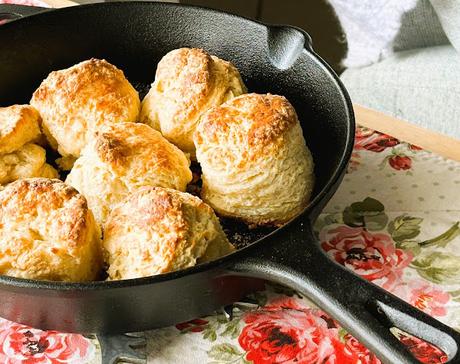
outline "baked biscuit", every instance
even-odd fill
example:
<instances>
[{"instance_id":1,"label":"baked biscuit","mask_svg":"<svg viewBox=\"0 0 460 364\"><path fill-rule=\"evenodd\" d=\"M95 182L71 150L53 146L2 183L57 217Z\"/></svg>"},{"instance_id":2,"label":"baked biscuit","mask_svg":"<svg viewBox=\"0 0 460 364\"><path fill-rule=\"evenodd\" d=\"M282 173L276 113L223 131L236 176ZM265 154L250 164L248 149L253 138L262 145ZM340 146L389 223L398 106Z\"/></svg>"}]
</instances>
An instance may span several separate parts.
<instances>
[{"instance_id":1,"label":"baked biscuit","mask_svg":"<svg viewBox=\"0 0 460 364\"><path fill-rule=\"evenodd\" d=\"M198 160L202 168L203 187L201 195L204 201L209 204L221 215L240 219L250 224L266 224L281 225L296 216L307 206L314 184L314 168L312 156L306 145L295 110L285 97L273 95L246 94L230 100L206 113L202 118L195 133L195 142Z\"/></svg>"},{"instance_id":2,"label":"baked biscuit","mask_svg":"<svg viewBox=\"0 0 460 364\"><path fill-rule=\"evenodd\" d=\"M16 151L11 153L0 155L0 184L5 184L21 178L34 177L38 175L46 160L46 151L41 147L31 143L27 143Z\"/></svg>"},{"instance_id":3,"label":"baked biscuit","mask_svg":"<svg viewBox=\"0 0 460 364\"><path fill-rule=\"evenodd\" d=\"M42 166L36 177L39 177L52 179L59 178L59 175L56 169L50 165L46 163Z\"/></svg>"},{"instance_id":4,"label":"baked biscuit","mask_svg":"<svg viewBox=\"0 0 460 364\"><path fill-rule=\"evenodd\" d=\"M0 191L0 266L0 274L22 278L62 281L88 281L98 279L102 266L102 260L100 234L100 230L87 206L86 199L73 188L56 179L32 178L17 181L10 184Z\"/></svg>"},{"instance_id":5,"label":"baked biscuit","mask_svg":"<svg viewBox=\"0 0 460 364\"><path fill-rule=\"evenodd\" d=\"M180 48L172 51L165 55L159 63L157 68L155 80L149 92L143 101L140 120L161 132L168 140L176 145L185 152L190 153L193 159L195 154L195 148L193 142L193 133L202 114L212 107L220 104L247 91L238 71L231 63L210 55L201 49Z\"/></svg>"},{"instance_id":6,"label":"baked biscuit","mask_svg":"<svg viewBox=\"0 0 460 364\"><path fill-rule=\"evenodd\" d=\"M128 123L118 123L106 127L97 132L94 138L84 150L81 157L76 161L72 170L68 176L66 182L73 186L87 198L90 207L99 223L103 223L114 205L122 201L131 193L143 186L156 186L172 188L183 191L192 178L192 174L189 168L189 161L182 151L169 142L157 131L144 124Z\"/></svg>"},{"instance_id":7,"label":"baked biscuit","mask_svg":"<svg viewBox=\"0 0 460 364\"><path fill-rule=\"evenodd\" d=\"M51 72L35 92L30 103L38 110L42 118L44 132L51 146L65 157L71 156L77 158L94 133L100 126L110 124L122 122L136 122L139 115L140 107L140 100L137 92L124 76L123 72L105 60L93 59L79 63L67 69Z\"/></svg>"},{"instance_id":8,"label":"baked biscuit","mask_svg":"<svg viewBox=\"0 0 460 364\"><path fill-rule=\"evenodd\" d=\"M57 171L50 165L46 163L46 151L41 147L31 143L27 143L16 151L11 153L0 155L0 185L9 183L22 178L36 177L55 178L59 177Z\"/></svg>"},{"instance_id":9,"label":"baked biscuit","mask_svg":"<svg viewBox=\"0 0 460 364\"><path fill-rule=\"evenodd\" d=\"M228 241L213 210L198 198L187 193L183 193L175 190L155 187L145 187L130 195L125 201L114 208L108 218L104 231L103 247L106 260L109 266L108 270L109 278L113 280L143 277L182 269L193 266L205 256L209 260L217 258L233 251L233 247Z\"/></svg>"},{"instance_id":10,"label":"baked biscuit","mask_svg":"<svg viewBox=\"0 0 460 364\"><path fill-rule=\"evenodd\" d=\"M0 107L0 154L6 154L11 153L17 150L27 143L39 139L40 131L39 125L40 119L39 112L29 105L14 105L7 107Z\"/></svg>"}]
</instances>

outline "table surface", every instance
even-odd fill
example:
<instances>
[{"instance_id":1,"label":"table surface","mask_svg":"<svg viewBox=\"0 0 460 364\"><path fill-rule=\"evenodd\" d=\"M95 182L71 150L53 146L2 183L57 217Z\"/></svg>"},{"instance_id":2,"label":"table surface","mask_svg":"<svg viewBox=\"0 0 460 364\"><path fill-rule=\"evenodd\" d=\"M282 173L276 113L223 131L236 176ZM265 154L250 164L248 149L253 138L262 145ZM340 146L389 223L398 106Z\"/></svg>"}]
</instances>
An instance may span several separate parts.
<instances>
[{"instance_id":1,"label":"table surface","mask_svg":"<svg viewBox=\"0 0 460 364\"><path fill-rule=\"evenodd\" d=\"M330 257L370 281L382 287L455 329L460 330L460 198L460 163L444 158L392 137L363 127L358 127L354 152L344 182L323 212L316 224L322 247ZM223 312L170 327L144 333L146 348L139 351L147 355L147 363L380 363L378 359L326 314L306 299L287 288L278 286L267 286L267 290L253 295L243 302L233 305L234 318L229 321ZM0 319L0 363L101 363L100 346L96 338L50 331L46 332ZM440 350L405 333L394 329L394 333L423 363L441 363L447 360ZM30 0L0 0L0 2L30 3Z\"/></svg>"}]
</instances>

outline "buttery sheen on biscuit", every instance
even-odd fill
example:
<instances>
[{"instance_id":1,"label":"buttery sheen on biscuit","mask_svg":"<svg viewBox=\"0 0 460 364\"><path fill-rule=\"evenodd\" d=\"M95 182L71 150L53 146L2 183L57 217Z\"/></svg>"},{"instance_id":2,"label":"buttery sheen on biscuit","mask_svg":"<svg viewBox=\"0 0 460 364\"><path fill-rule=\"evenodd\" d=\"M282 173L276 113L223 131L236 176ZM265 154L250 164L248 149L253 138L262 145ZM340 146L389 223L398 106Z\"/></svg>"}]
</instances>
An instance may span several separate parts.
<instances>
[{"instance_id":1,"label":"buttery sheen on biscuit","mask_svg":"<svg viewBox=\"0 0 460 364\"><path fill-rule=\"evenodd\" d=\"M88 208L85 198L73 188L56 179L33 178L16 181L6 186L0 193L0 274L22 278L59 281L89 281L97 279L102 267L102 253L100 237L100 230Z\"/></svg>"},{"instance_id":2,"label":"buttery sheen on biscuit","mask_svg":"<svg viewBox=\"0 0 460 364\"><path fill-rule=\"evenodd\" d=\"M195 136L197 158L202 168L203 187L201 197L221 215L240 219L251 224L268 224L281 225L299 214L307 205L314 185L314 168L312 156L306 145L295 110L285 97L273 95L246 94L230 100L206 113L199 124Z\"/></svg>"},{"instance_id":3,"label":"buttery sheen on biscuit","mask_svg":"<svg viewBox=\"0 0 460 364\"><path fill-rule=\"evenodd\" d=\"M213 210L198 198L189 194L170 189L151 187L145 187L132 194L122 203L113 209L105 225L103 245L106 261L109 266L108 270L109 278L113 280L143 277L173 271L193 266L198 262L215 259L231 252L235 249L228 241Z\"/></svg>"},{"instance_id":4,"label":"buttery sheen on biscuit","mask_svg":"<svg viewBox=\"0 0 460 364\"><path fill-rule=\"evenodd\" d=\"M195 152L193 136L196 126L202 114L212 107L220 104L247 91L237 69L231 63L210 55L201 49L189 48L180 48L172 51L165 55L159 63L157 68L155 80L149 92L143 101L140 119L141 121L162 132L165 137L185 152L190 153L194 158Z\"/></svg>"},{"instance_id":5,"label":"buttery sheen on biscuit","mask_svg":"<svg viewBox=\"0 0 460 364\"><path fill-rule=\"evenodd\" d=\"M118 123L106 127L96 132L94 139L84 149L81 157L76 161L72 170L68 176L66 182L73 186L87 198L90 207L99 223L103 224L113 206L123 200L131 193L144 186L154 186L165 187L185 191L187 184L192 180L192 174L189 168L189 162L184 153L168 141L157 131L144 124L132 123Z\"/></svg>"},{"instance_id":6,"label":"buttery sheen on biscuit","mask_svg":"<svg viewBox=\"0 0 460 364\"><path fill-rule=\"evenodd\" d=\"M93 59L79 63L67 69L51 72L35 92L30 103L38 110L42 118L44 131L52 147L65 157L71 157L78 158L82 150L97 129L104 125L123 122L136 122L139 115L140 107L140 100L137 92L124 76L123 72L105 60Z\"/></svg>"},{"instance_id":7,"label":"buttery sheen on biscuit","mask_svg":"<svg viewBox=\"0 0 460 364\"><path fill-rule=\"evenodd\" d=\"M17 150L27 143L38 139L40 132L39 124L40 118L38 111L29 105L14 105L7 107L0 107L0 154L6 154L11 153Z\"/></svg>"}]
</instances>

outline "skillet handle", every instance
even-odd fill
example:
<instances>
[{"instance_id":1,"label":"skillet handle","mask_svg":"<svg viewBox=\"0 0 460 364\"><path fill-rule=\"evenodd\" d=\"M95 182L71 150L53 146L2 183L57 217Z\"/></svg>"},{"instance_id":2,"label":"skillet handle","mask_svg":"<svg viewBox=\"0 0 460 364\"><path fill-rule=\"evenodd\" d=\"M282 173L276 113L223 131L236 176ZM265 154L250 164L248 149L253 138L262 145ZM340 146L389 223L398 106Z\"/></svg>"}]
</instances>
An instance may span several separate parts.
<instances>
[{"instance_id":1,"label":"skillet handle","mask_svg":"<svg viewBox=\"0 0 460 364\"><path fill-rule=\"evenodd\" d=\"M40 13L44 11L50 11L51 9L39 7L25 6L21 5L7 4L0 4L0 25L6 22L19 19L27 16L34 15Z\"/></svg>"},{"instance_id":2,"label":"skillet handle","mask_svg":"<svg viewBox=\"0 0 460 364\"><path fill-rule=\"evenodd\" d=\"M408 304L377 286L366 281L345 268L329 259L321 249L309 223L299 231L293 224L287 225L286 240L282 242L276 240L279 235L275 234L270 239L249 248L246 256L233 263L230 269L233 273L270 280L291 287L306 296L326 312L343 325L343 327L375 354L385 363L419 363L388 329L395 327L433 344L441 349L448 357L448 363L460 363L460 334L454 330Z\"/></svg>"}]
</instances>

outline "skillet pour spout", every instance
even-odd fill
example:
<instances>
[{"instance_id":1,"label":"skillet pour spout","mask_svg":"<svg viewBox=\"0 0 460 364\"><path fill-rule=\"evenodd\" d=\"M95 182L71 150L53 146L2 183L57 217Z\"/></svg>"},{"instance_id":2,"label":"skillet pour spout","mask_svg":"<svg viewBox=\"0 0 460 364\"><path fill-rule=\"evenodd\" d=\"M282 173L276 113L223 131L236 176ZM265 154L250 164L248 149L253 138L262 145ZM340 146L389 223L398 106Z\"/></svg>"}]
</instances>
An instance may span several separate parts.
<instances>
[{"instance_id":1,"label":"skillet pour spout","mask_svg":"<svg viewBox=\"0 0 460 364\"><path fill-rule=\"evenodd\" d=\"M0 11L4 18L20 18L0 26L0 106L28 102L34 90L51 71L64 68L93 57L104 59L122 69L142 95L153 81L156 63L168 52L179 47L198 47L235 64L249 90L259 93L271 93L285 96L295 107L309 148L315 161L316 186L311 203L303 213L284 227L256 239L248 246L218 260L181 271L145 278L109 282L69 283L34 281L0 276L0 317L39 328L73 332L107 334L141 331L166 326L211 313L218 308L239 299L248 293L261 288L261 279L275 281L289 286L303 293L339 322L354 336L387 363L416 363L415 359L388 330L394 326L437 345L447 354L450 363L460 363L460 334L377 287L365 281L328 259L322 251L312 231L311 224L337 189L345 172L353 147L355 123L350 99L339 79L325 62L312 51L310 37L300 29L286 26L271 26L213 10L175 4L135 1L100 3L56 10L27 8L13 5L0 5Z\"/></svg>"}]
</instances>

